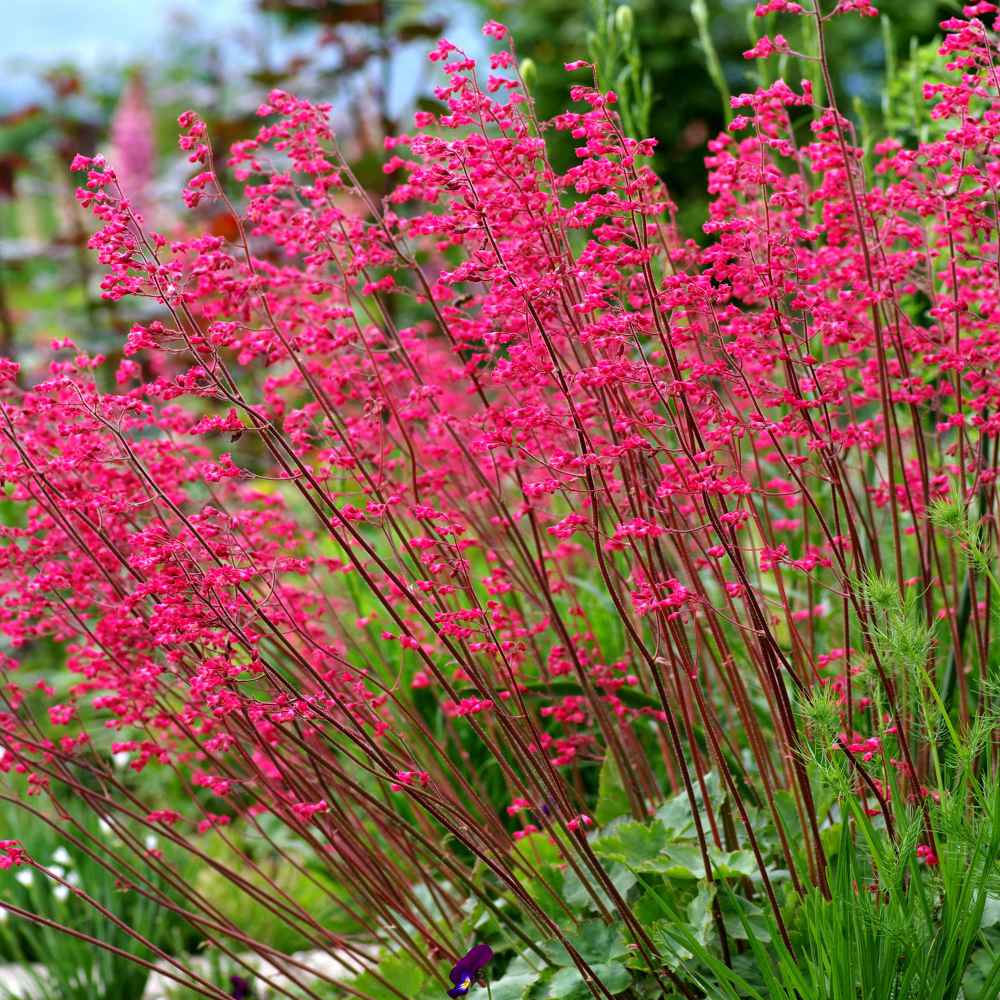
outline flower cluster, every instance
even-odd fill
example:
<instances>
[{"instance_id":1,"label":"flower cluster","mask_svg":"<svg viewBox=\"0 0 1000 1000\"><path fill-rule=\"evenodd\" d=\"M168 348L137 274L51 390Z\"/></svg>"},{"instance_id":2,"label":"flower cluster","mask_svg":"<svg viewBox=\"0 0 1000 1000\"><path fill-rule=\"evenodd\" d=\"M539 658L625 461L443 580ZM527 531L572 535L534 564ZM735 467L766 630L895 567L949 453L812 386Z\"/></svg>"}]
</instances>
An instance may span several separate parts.
<instances>
[{"instance_id":1,"label":"flower cluster","mask_svg":"<svg viewBox=\"0 0 1000 1000\"><path fill-rule=\"evenodd\" d=\"M929 760L913 748L920 721L879 656L877 622L857 580L885 570L914 584L927 615L950 629L963 712L972 709L968 673L986 670L984 605L977 594L960 610L959 542L936 531L928 512L944 496L995 504L1000 368L996 150L1000 128L987 33L977 19L952 18L944 44L957 75L926 94L942 132L915 148L881 142L869 183L847 118L783 81L733 99L738 117L709 147L711 205L704 247L677 234L669 192L647 163L654 144L623 135L613 93L573 84L570 109L545 125L575 141L575 163L557 172L511 57L494 59L495 81L480 89L472 60L447 41L434 50L439 108L386 142L394 185L381 203L361 188L339 153L325 108L276 91L260 109L261 129L228 154L243 194L233 199L216 173L205 123L186 112L181 143L195 169L184 200L233 202L236 237L145 234L103 159L76 158L107 298L148 297L158 313L130 330L114 380L101 377L108 361L62 343L45 378L21 394L3 368L0 464L18 520L0 528L0 631L15 652L43 638L64 647L70 686L36 691L4 656L3 768L31 794L113 788L100 807L181 847L240 825L295 834L357 898L337 905L380 915L389 941L425 927L426 903L411 887L434 873L443 885L473 884L469 855L482 860L548 934L559 933L518 881L533 864L526 851L505 867L516 840L542 832L610 899L618 892L586 846L594 763L605 754L636 817L677 791L688 796L704 850L757 843L749 814L723 820L702 786L714 766L731 797L745 783L759 784L798 889L793 842L805 845L807 878L822 884L824 846L794 720L793 693L831 684L862 797L888 811L888 769L919 799ZM183 814L132 788L146 770L191 791ZM324 946L331 936L300 907L282 901L283 917ZM483 962L456 966L452 996L468 991ZM193 897L187 907L200 929L228 930ZM514 833L503 808L512 815L542 801L530 826ZM860 659L883 681L878 698L861 682ZM55 735L40 736L34 706L44 704ZM24 861L16 842L6 841L0 868ZM800 5L771 0L757 12L801 13ZM778 35L747 55L787 51ZM443 835L462 844L462 858L440 851ZM870 14L871 4L844 0L839 10ZM797 809L778 808L775 790L789 792ZM803 142L792 116L813 115ZM449 889L435 905L460 911Z\"/></svg>"}]
</instances>

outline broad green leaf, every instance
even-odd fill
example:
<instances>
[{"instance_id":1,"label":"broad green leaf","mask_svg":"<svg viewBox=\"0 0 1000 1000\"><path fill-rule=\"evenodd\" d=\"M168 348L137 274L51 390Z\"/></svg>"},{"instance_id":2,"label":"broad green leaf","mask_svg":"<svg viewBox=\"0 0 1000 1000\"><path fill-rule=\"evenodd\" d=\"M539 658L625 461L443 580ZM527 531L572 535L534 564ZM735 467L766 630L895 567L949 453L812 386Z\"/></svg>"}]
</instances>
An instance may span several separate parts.
<instances>
[{"instance_id":1,"label":"broad green leaf","mask_svg":"<svg viewBox=\"0 0 1000 1000\"><path fill-rule=\"evenodd\" d=\"M720 904L724 925L729 936L738 940L749 940L751 936L757 941L766 943L772 940L768 920L762 907L730 891L721 895Z\"/></svg>"},{"instance_id":2,"label":"broad green leaf","mask_svg":"<svg viewBox=\"0 0 1000 1000\"><path fill-rule=\"evenodd\" d=\"M568 936L569 942L584 961L591 965L606 963L627 953L626 943L620 928L615 925L608 925L598 919L592 919L584 922L575 934ZM545 946L545 953L553 964L565 967L573 966L573 959L561 941L550 941Z\"/></svg>"},{"instance_id":3,"label":"broad green leaf","mask_svg":"<svg viewBox=\"0 0 1000 1000\"><path fill-rule=\"evenodd\" d=\"M981 922L981 926L985 928L992 927L1000 923L1000 897L988 893L986 898L983 910Z\"/></svg>"},{"instance_id":4,"label":"broad green leaf","mask_svg":"<svg viewBox=\"0 0 1000 1000\"><path fill-rule=\"evenodd\" d=\"M691 813L691 807L686 792L681 792L666 801L656 812L656 818L660 820L673 838L679 838L693 836L695 832L695 825Z\"/></svg>"},{"instance_id":5,"label":"broad green leaf","mask_svg":"<svg viewBox=\"0 0 1000 1000\"><path fill-rule=\"evenodd\" d=\"M514 846L514 851L521 856L538 871L541 877L537 878L524 878L523 884L533 899L548 916L557 922L564 920L565 915L562 903L564 894L563 890L564 874L560 867L560 857L558 848L545 833L536 833L522 839Z\"/></svg>"},{"instance_id":6,"label":"broad green leaf","mask_svg":"<svg viewBox=\"0 0 1000 1000\"><path fill-rule=\"evenodd\" d=\"M705 865L698 845L690 841L679 841L671 838L663 822L657 818L651 825L632 821L620 823L611 831L593 840L593 848L598 857L625 865L634 872L662 874L672 878L700 880L706 877ZM755 859L751 852L743 850L729 852L709 849L714 874L721 878L732 878L756 875L757 870Z\"/></svg>"},{"instance_id":7,"label":"broad green leaf","mask_svg":"<svg viewBox=\"0 0 1000 1000\"><path fill-rule=\"evenodd\" d=\"M670 845L660 860L656 870L672 878L699 880L706 878L706 872L699 848L695 844L675 843Z\"/></svg>"},{"instance_id":8,"label":"broad green leaf","mask_svg":"<svg viewBox=\"0 0 1000 1000\"><path fill-rule=\"evenodd\" d=\"M489 984L493 1000L522 1000L531 987L538 981L539 977L537 973L523 973L515 975L506 974L502 980Z\"/></svg>"},{"instance_id":9,"label":"broad green leaf","mask_svg":"<svg viewBox=\"0 0 1000 1000\"><path fill-rule=\"evenodd\" d=\"M418 998L423 995L427 977L421 968L411 960L402 956L388 956L379 963L378 972L380 977L393 988L407 997ZM357 978L356 985L367 994L380 1000L389 1000L399 995L367 972Z\"/></svg>"},{"instance_id":10,"label":"broad green leaf","mask_svg":"<svg viewBox=\"0 0 1000 1000\"><path fill-rule=\"evenodd\" d=\"M516 955L511 961L507 967L505 972L505 976L516 976L531 975L536 977L544 972L544 964L540 958L532 953L531 961L522 955Z\"/></svg>"},{"instance_id":11,"label":"broad green leaf","mask_svg":"<svg viewBox=\"0 0 1000 1000\"><path fill-rule=\"evenodd\" d=\"M582 912L594 908L592 896L574 870L568 869L565 873L563 888L563 899L575 911ZM636 876L624 865L617 863L610 863L605 869L617 891L624 898L637 881ZM609 894L600 885L594 885L596 894L604 906L609 909L614 909L614 904Z\"/></svg>"},{"instance_id":12,"label":"broad green leaf","mask_svg":"<svg viewBox=\"0 0 1000 1000\"><path fill-rule=\"evenodd\" d=\"M740 850L729 852L710 849L709 854L713 867L713 872L717 878L741 877L746 876L752 877L758 874L758 869L755 857L750 850Z\"/></svg>"},{"instance_id":13,"label":"broad green leaf","mask_svg":"<svg viewBox=\"0 0 1000 1000\"><path fill-rule=\"evenodd\" d=\"M562 861L558 846L553 843L547 834L539 832L527 835L518 841L514 846L513 851L533 865L558 864Z\"/></svg>"},{"instance_id":14,"label":"broad green leaf","mask_svg":"<svg viewBox=\"0 0 1000 1000\"><path fill-rule=\"evenodd\" d=\"M612 753L607 753L600 769L598 788L598 796L595 814L597 822L602 826L619 816L626 815L630 812L628 797L622 785L620 772Z\"/></svg>"},{"instance_id":15,"label":"broad green leaf","mask_svg":"<svg viewBox=\"0 0 1000 1000\"><path fill-rule=\"evenodd\" d=\"M548 991L543 995L550 1000L573 1000L592 996L590 990L576 966L561 969L548 984ZM618 993L628 988L631 983L631 977L627 969L617 961L604 964L591 965L595 979L601 983L612 993Z\"/></svg>"},{"instance_id":16,"label":"broad green leaf","mask_svg":"<svg viewBox=\"0 0 1000 1000\"><path fill-rule=\"evenodd\" d=\"M602 920L587 920L582 924L578 933L571 940L581 957L590 964L603 963L626 954L626 944L620 926L605 924Z\"/></svg>"},{"instance_id":17,"label":"broad green leaf","mask_svg":"<svg viewBox=\"0 0 1000 1000\"><path fill-rule=\"evenodd\" d=\"M688 906L687 913L688 919L692 932L699 943L703 945L707 945L712 935L714 928L712 905L716 895L716 885L707 881L700 882L697 894Z\"/></svg>"},{"instance_id":18,"label":"broad green leaf","mask_svg":"<svg viewBox=\"0 0 1000 1000\"><path fill-rule=\"evenodd\" d=\"M633 913L638 921L644 926L648 926L659 920L669 919L673 915L673 911L667 907L675 905L675 900L671 899L668 904L666 895L667 891L662 885L654 889L646 890L632 906ZM646 882L652 881L647 879Z\"/></svg>"},{"instance_id":19,"label":"broad green leaf","mask_svg":"<svg viewBox=\"0 0 1000 1000\"><path fill-rule=\"evenodd\" d=\"M835 823L820 830L820 836L824 850L829 858L833 857L839 852L841 844L843 823Z\"/></svg>"},{"instance_id":20,"label":"broad green leaf","mask_svg":"<svg viewBox=\"0 0 1000 1000\"><path fill-rule=\"evenodd\" d=\"M669 839L665 827L658 820L649 825L632 821L617 826L613 832L593 840L593 848L598 857L613 861L617 861L635 871L645 871L656 872L661 871L661 856L668 845Z\"/></svg>"},{"instance_id":21,"label":"broad green leaf","mask_svg":"<svg viewBox=\"0 0 1000 1000\"><path fill-rule=\"evenodd\" d=\"M691 933L687 926L671 920L656 920L649 928L650 935L659 952L666 958L671 958L677 961L685 962L693 958L693 953L684 946L683 942Z\"/></svg>"}]
</instances>

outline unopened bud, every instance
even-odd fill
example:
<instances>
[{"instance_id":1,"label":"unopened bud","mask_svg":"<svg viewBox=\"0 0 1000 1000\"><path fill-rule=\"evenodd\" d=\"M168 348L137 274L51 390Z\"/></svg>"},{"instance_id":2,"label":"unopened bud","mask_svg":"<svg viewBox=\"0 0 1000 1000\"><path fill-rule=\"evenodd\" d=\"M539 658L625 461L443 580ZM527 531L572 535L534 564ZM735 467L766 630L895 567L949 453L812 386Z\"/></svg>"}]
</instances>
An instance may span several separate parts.
<instances>
[{"instance_id":1,"label":"unopened bud","mask_svg":"<svg viewBox=\"0 0 1000 1000\"><path fill-rule=\"evenodd\" d=\"M537 81L538 74L536 65L533 60L529 58L525 58L520 62L519 69L520 76L524 83L525 87L529 90L534 86Z\"/></svg>"},{"instance_id":2,"label":"unopened bud","mask_svg":"<svg viewBox=\"0 0 1000 1000\"><path fill-rule=\"evenodd\" d=\"M616 29L626 38L630 37L634 29L634 13L631 7L627 5L621 5L617 7L614 17Z\"/></svg>"}]
</instances>

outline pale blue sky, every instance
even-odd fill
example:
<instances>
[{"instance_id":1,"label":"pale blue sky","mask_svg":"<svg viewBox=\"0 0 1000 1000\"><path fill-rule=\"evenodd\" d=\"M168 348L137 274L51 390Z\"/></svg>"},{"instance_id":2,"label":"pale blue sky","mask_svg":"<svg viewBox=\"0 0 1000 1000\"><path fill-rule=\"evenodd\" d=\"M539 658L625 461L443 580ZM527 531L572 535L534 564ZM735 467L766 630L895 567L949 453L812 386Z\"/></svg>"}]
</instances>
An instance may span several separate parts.
<instances>
[{"instance_id":1,"label":"pale blue sky","mask_svg":"<svg viewBox=\"0 0 1000 1000\"><path fill-rule=\"evenodd\" d=\"M133 54L154 54L162 38L170 15L176 12L196 15L206 29L227 30L253 9L253 0L0 0L3 30L0 34L0 58L7 64L13 59L43 59L71 57L88 63L111 56L132 58Z\"/></svg>"},{"instance_id":2,"label":"pale blue sky","mask_svg":"<svg viewBox=\"0 0 1000 1000\"><path fill-rule=\"evenodd\" d=\"M37 81L37 69L62 61L70 61L91 71L162 56L165 41L170 35L170 25L178 16L196 18L204 26L202 31L223 37L248 16L253 7L253 0L0 0L0 107L10 107L38 97L43 93Z\"/></svg>"},{"instance_id":3,"label":"pale blue sky","mask_svg":"<svg viewBox=\"0 0 1000 1000\"><path fill-rule=\"evenodd\" d=\"M0 111L9 110L41 96L36 70L67 59L89 70L114 67L169 55L163 49L175 37L179 18L197 26L197 36L220 42L228 59L238 60L241 53L240 29L249 23L257 6L253 0L0 0ZM443 0L430 6L447 15L449 37L476 54L484 49L478 30L480 17L459 0ZM433 43L425 41L401 50L393 70L400 88L413 79L423 49L429 49Z\"/></svg>"}]
</instances>

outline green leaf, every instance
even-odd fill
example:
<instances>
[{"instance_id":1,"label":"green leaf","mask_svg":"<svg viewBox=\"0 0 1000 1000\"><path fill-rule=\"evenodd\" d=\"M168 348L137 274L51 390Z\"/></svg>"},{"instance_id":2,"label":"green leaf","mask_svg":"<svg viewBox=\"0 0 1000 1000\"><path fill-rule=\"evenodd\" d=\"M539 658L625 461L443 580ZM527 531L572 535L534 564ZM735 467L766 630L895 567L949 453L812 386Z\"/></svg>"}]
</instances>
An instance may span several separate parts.
<instances>
[{"instance_id":1,"label":"green leaf","mask_svg":"<svg viewBox=\"0 0 1000 1000\"><path fill-rule=\"evenodd\" d=\"M647 872L661 872L662 853L668 848L669 840L666 829L661 822L655 821L648 825L633 820L616 826L613 831L593 840L593 849L599 858L620 862L634 871Z\"/></svg>"},{"instance_id":2,"label":"green leaf","mask_svg":"<svg viewBox=\"0 0 1000 1000\"><path fill-rule=\"evenodd\" d=\"M656 890L647 889L632 906L633 913L638 921L645 926L651 925L656 921L670 918L674 911L669 908L675 904L673 900L667 901L662 886Z\"/></svg>"},{"instance_id":3,"label":"green leaf","mask_svg":"<svg viewBox=\"0 0 1000 1000\"><path fill-rule=\"evenodd\" d=\"M505 976L518 976L530 974L536 976L540 975L544 970L540 966L540 959L536 958L534 962L529 960L522 955L515 955L508 965L505 971Z\"/></svg>"},{"instance_id":4,"label":"green leaf","mask_svg":"<svg viewBox=\"0 0 1000 1000\"><path fill-rule=\"evenodd\" d=\"M612 754L608 753L605 757L600 770L598 786L598 796L595 814L597 822L603 826L618 817L630 813L628 797L623 787L618 766Z\"/></svg>"},{"instance_id":5,"label":"green leaf","mask_svg":"<svg viewBox=\"0 0 1000 1000\"><path fill-rule=\"evenodd\" d=\"M672 878L681 879L701 880L707 876L699 848L694 844L677 843L670 845L664 856L660 859L659 866L656 870Z\"/></svg>"},{"instance_id":6,"label":"green leaf","mask_svg":"<svg viewBox=\"0 0 1000 1000\"><path fill-rule=\"evenodd\" d=\"M523 838L513 848L514 852L527 860L540 874L542 878L529 878L524 880L524 886L534 900L549 917L558 922L565 920L565 913L562 905L564 874L560 867L561 858L558 846L552 843L547 834L537 833Z\"/></svg>"},{"instance_id":7,"label":"green leaf","mask_svg":"<svg viewBox=\"0 0 1000 1000\"><path fill-rule=\"evenodd\" d=\"M655 814L657 818L673 836L678 837L689 835L694 832L694 825L691 815L690 805L685 792L673 797L661 806Z\"/></svg>"},{"instance_id":8,"label":"green leaf","mask_svg":"<svg viewBox=\"0 0 1000 1000\"><path fill-rule=\"evenodd\" d=\"M693 933L700 944L707 945L713 932L714 924L712 905L716 895L716 885L707 881L700 882L697 895L692 900L689 905L687 911L688 920Z\"/></svg>"},{"instance_id":9,"label":"green leaf","mask_svg":"<svg viewBox=\"0 0 1000 1000\"><path fill-rule=\"evenodd\" d=\"M680 962L685 962L693 958L693 953L681 943L692 935L688 925L665 919L655 921L649 928L650 935L659 952L666 958L670 958Z\"/></svg>"},{"instance_id":10,"label":"green leaf","mask_svg":"<svg viewBox=\"0 0 1000 1000\"><path fill-rule=\"evenodd\" d=\"M619 823L606 833L593 841L593 850L598 857L625 865L634 872L662 874L675 879L701 880L707 876L700 848L693 842L672 839L662 821L658 819L649 825L633 821ZM754 876L757 872L756 860L751 852L744 850L730 852L713 849L709 851L714 874L721 878L741 878L745 876Z\"/></svg>"},{"instance_id":11,"label":"green leaf","mask_svg":"<svg viewBox=\"0 0 1000 1000\"><path fill-rule=\"evenodd\" d=\"M992 894L988 894L985 901L981 922L981 926L984 928L992 927L1000 923L1000 897Z\"/></svg>"},{"instance_id":12,"label":"green leaf","mask_svg":"<svg viewBox=\"0 0 1000 1000\"><path fill-rule=\"evenodd\" d=\"M426 982L426 976L422 969L407 957L390 955L382 959L378 967L379 974L391 987L406 996L416 998L420 997ZM399 995L367 972L357 978L356 985L367 994L380 1000L388 1000Z\"/></svg>"},{"instance_id":13,"label":"green leaf","mask_svg":"<svg viewBox=\"0 0 1000 1000\"><path fill-rule=\"evenodd\" d=\"M558 864L561 860L561 856L558 846L552 842L548 835L540 832L527 835L516 842L512 851L534 865L551 864Z\"/></svg>"},{"instance_id":14,"label":"green leaf","mask_svg":"<svg viewBox=\"0 0 1000 1000\"><path fill-rule=\"evenodd\" d=\"M548 984L548 991L543 995L549 1000L573 1000L592 996L591 991L576 966L560 970ZM631 977L627 969L620 962L591 965L595 979L602 983L610 993L620 993L631 985Z\"/></svg>"},{"instance_id":15,"label":"green leaf","mask_svg":"<svg viewBox=\"0 0 1000 1000\"><path fill-rule=\"evenodd\" d=\"M691 811L691 806L686 792L680 792L661 806L655 815L671 833L674 839L695 836L695 826ZM703 777L709 800L718 805L724 796L721 781L714 770ZM707 815L699 782L694 789L694 799L703 817L703 826L707 828Z\"/></svg>"},{"instance_id":16,"label":"green leaf","mask_svg":"<svg viewBox=\"0 0 1000 1000\"><path fill-rule=\"evenodd\" d=\"M828 857L833 857L839 852L841 844L843 825L842 823L835 823L820 830L820 837L824 850Z\"/></svg>"},{"instance_id":17,"label":"green leaf","mask_svg":"<svg viewBox=\"0 0 1000 1000\"><path fill-rule=\"evenodd\" d=\"M584 922L575 934L567 936L567 939L582 959L591 965L604 964L627 953L626 943L620 927L616 925L608 925L598 919L592 919ZM550 941L545 946L545 954L553 964L564 967L574 966L573 959L561 941Z\"/></svg>"},{"instance_id":18,"label":"green leaf","mask_svg":"<svg viewBox=\"0 0 1000 1000\"><path fill-rule=\"evenodd\" d=\"M750 850L740 850L729 852L710 849L709 854L715 876L719 878L741 877L745 876L752 877L758 874L758 869L755 857Z\"/></svg>"},{"instance_id":19,"label":"green leaf","mask_svg":"<svg viewBox=\"0 0 1000 1000\"><path fill-rule=\"evenodd\" d=\"M620 927L616 925L609 925L600 920L595 919L586 921L582 924L578 933L571 939L574 946L582 958L590 964L603 963L626 954L626 944Z\"/></svg>"},{"instance_id":20,"label":"green leaf","mask_svg":"<svg viewBox=\"0 0 1000 1000\"><path fill-rule=\"evenodd\" d=\"M523 973L514 975L505 975L503 979L489 985L493 1000L522 1000L531 987L538 981L539 977L537 973Z\"/></svg>"},{"instance_id":21,"label":"green leaf","mask_svg":"<svg viewBox=\"0 0 1000 1000\"><path fill-rule=\"evenodd\" d=\"M565 872L563 887L563 898L573 911L583 912L594 909L593 896L574 870L570 869ZM624 864L612 863L604 867L617 891L624 898L637 882L636 876ZM610 910L614 910L614 904L608 892L600 885L591 886L603 905Z\"/></svg>"},{"instance_id":22,"label":"green leaf","mask_svg":"<svg viewBox=\"0 0 1000 1000\"><path fill-rule=\"evenodd\" d=\"M732 892L727 892L720 897L720 906L725 927L729 937L739 940L748 940L752 937L757 941L766 943L772 940L768 920L762 908L749 900Z\"/></svg>"}]
</instances>

